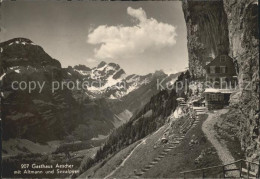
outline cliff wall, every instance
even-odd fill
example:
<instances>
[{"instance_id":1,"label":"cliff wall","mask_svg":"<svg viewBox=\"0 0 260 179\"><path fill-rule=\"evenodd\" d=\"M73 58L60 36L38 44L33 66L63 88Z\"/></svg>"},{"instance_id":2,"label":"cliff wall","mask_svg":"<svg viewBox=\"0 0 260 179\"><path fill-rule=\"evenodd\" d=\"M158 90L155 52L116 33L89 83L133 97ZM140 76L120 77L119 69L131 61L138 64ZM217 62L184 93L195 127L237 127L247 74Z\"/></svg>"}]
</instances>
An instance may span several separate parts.
<instances>
[{"instance_id":1,"label":"cliff wall","mask_svg":"<svg viewBox=\"0 0 260 179\"><path fill-rule=\"evenodd\" d=\"M184 15L187 26L187 33L189 57L189 68L196 78L203 77L203 66L208 57L214 57L221 53L228 53L237 65L238 81L240 85L240 89L238 93L232 95L230 102L230 108L237 112L239 117L239 122L236 127L238 128L241 145L245 152L246 158L255 161L259 161L260 150L259 135L260 131L259 126L259 53L258 44L259 46L258 12L258 5L257 0L245 0L241 1L235 0L224 0L222 1L213 1L209 2L197 1L183 1L183 7Z\"/></svg>"},{"instance_id":2,"label":"cliff wall","mask_svg":"<svg viewBox=\"0 0 260 179\"><path fill-rule=\"evenodd\" d=\"M203 76L203 66L209 57L215 58L219 53L227 53L229 50L229 44L228 35L227 20L225 12L223 8L223 1L210 1L212 2L204 1L183 1L183 8L187 29L188 48L189 62L189 68L191 72L194 76L198 78Z\"/></svg>"},{"instance_id":3,"label":"cliff wall","mask_svg":"<svg viewBox=\"0 0 260 179\"><path fill-rule=\"evenodd\" d=\"M258 0L245 0L241 1L233 0L224 0L224 9L227 15L228 25L229 47L230 49L229 54L232 58L236 60L239 68L238 79L239 83L241 87L240 92L231 99L231 101L233 104L231 107L235 108L241 113L240 118L240 127L239 125L241 143L242 149L244 149L246 153L246 158L253 160L259 160L260 145L259 142L259 94L260 93L259 88L259 40L258 17Z\"/></svg>"}]
</instances>

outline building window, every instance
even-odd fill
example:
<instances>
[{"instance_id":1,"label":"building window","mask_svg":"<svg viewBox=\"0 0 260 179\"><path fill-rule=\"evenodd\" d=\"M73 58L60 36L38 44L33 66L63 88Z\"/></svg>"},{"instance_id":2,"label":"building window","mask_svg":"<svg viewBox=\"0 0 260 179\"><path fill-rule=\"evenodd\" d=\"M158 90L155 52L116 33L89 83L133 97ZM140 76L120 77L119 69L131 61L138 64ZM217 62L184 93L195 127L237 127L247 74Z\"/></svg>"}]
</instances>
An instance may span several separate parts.
<instances>
[{"instance_id":1,"label":"building window","mask_svg":"<svg viewBox=\"0 0 260 179\"><path fill-rule=\"evenodd\" d=\"M222 93L220 96L220 101L223 101L224 99L224 97Z\"/></svg>"},{"instance_id":2,"label":"building window","mask_svg":"<svg viewBox=\"0 0 260 179\"><path fill-rule=\"evenodd\" d=\"M218 94L215 94L215 101L218 101Z\"/></svg>"},{"instance_id":3,"label":"building window","mask_svg":"<svg viewBox=\"0 0 260 179\"><path fill-rule=\"evenodd\" d=\"M223 62L225 62L226 58L226 56L225 55L221 55L220 57L220 61Z\"/></svg>"},{"instance_id":4,"label":"building window","mask_svg":"<svg viewBox=\"0 0 260 179\"><path fill-rule=\"evenodd\" d=\"M229 78L226 77L225 80L228 84L230 82Z\"/></svg>"},{"instance_id":5,"label":"building window","mask_svg":"<svg viewBox=\"0 0 260 179\"><path fill-rule=\"evenodd\" d=\"M211 97L211 101L214 101L215 99L215 94L211 94L210 97Z\"/></svg>"},{"instance_id":6,"label":"building window","mask_svg":"<svg viewBox=\"0 0 260 179\"><path fill-rule=\"evenodd\" d=\"M215 74L215 66L210 66L210 72L211 74Z\"/></svg>"},{"instance_id":7,"label":"building window","mask_svg":"<svg viewBox=\"0 0 260 179\"><path fill-rule=\"evenodd\" d=\"M221 77L220 80L221 82L225 82L226 81L226 77Z\"/></svg>"},{"instance_id":8,"label":"building window","mask_svg":"<svg viewBox=\"0 0 260 179\"><path fill-rule=\"evenodd\" d=\"M214 101L218 101L218 94L215 94L214 97Z\"/></svg>"},{"instance_id":9,"label":"building window","mask_svg":"<svg viewBox=\"0 0 260 179\"><path fill-rule=\"evenodd\" d=\"M217 66L215 69L216 74L217 73L220 73L220 67Z\"/></svg>"},{"instance_id":10,"label":"building window","mask_svg":"<svg viewBox=\"0 0 260 179\"><path fill-rule=\"evenodd\" d=\"M228 67L225 67L225 72L228 73Z\"/></svg>"},{"instance_id":11,"label":"building window","mask_svg":"<svg viewBox=\"0 0 260 179\"><path fill-rule=\"evenodd\" d=\"M220 101L220 95L219 94L215 94L215 101Z\"/></svg>"},{"instance_id":12,"label":"building window","mask_svg":"<svg viewBox=\"0 0 260 179\"><path fill-rule=\"evenodd\" d=\"M226 73L226 66L220 66L220 69L221 73Z\"/></svg>"},{"instance_id":13,"label":"building window","mask_svg":"<svg viewBox=\"0 0 260 179\"><path fill-rule=\"evenodd\" d=\"M209 100L212 101L212 96L213 95L209 94Z\"/></svg>"},{"instance_id":14,"label":"building window","mask_svg":"<svg viewBox=\"0 0 260 179\"><path fill-rule=\"evenodd\" d=\"M219 88L220 83L220 79L218 77L216 78L215 79L213 88Z\"/></svg>"}]
</instances>

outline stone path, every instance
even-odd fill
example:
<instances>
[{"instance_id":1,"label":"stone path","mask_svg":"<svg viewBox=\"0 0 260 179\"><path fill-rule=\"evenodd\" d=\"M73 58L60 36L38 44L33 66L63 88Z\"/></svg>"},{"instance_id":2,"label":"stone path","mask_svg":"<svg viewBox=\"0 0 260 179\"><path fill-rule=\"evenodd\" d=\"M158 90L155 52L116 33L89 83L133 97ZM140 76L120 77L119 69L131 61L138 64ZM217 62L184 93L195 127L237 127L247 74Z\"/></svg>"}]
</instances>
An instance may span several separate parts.
<instances>
[{"instance_id":1,"label":"stone path","mask_svg":"<svg viewBox=\"0 0 260 179\"><path fill-rule=\"evenodd\" d=\"M177 137L180 137L178 138L174 138L174 140L170 141L165 149L155 158L149 163L142 168L141 171L137 172L135 177L138 178L142 176L143 174L149 170L155 165L161 161L159 160L162 160L168 153L168 152L177 147L178 143L179 145L183 139L184 139L185 135L181 135Z\"/></svg>"},{"instance_id":2,"label":"stone path","mask_svg":"<svg viewBox=\"0 0 260 179\"><path fill-rule=\"evenodd\" d=\"M226 109L221 109L223 110L218 110L217 113L211 114L213 113L209 113L209 115L206 121L203 123L202 128L203 132L204 132L208 139L216 149L217 153L223 164L226 164L234 162L235 160L227 148L225 144L222 143L218 140L216 131L214 130L214 126L218 120L221 114L228 112L228 110ZM239 175L238 171L230 171L229 173L228 171L228 176L239 176ZM234 165L230 165L230 166L225 167L229 169L236 168L236 166Z\"/></svg>"}]
</instances>

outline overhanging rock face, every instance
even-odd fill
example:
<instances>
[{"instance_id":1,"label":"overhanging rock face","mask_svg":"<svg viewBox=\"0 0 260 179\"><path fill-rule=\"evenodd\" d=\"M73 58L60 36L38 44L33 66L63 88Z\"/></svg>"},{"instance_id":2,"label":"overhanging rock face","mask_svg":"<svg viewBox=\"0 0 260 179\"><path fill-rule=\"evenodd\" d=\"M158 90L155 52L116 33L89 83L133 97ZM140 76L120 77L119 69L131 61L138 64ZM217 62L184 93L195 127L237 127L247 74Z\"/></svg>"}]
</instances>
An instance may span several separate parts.
<instances>
[{"instance_id":1,"label":"overhanging rock face","mask_svg":"<svg viewBox=\"0 0 260 179\"><path fill-rule=\"evenodd\" d=\"M214 1L210 2L204 1L183 1L183 8L187 29L188 50L189 58L189 68L192 74L198 77L203 77L203 67L206 61L210 57L216 57L220 53L227 53L229 49L228 31L227 20L222 1ZM218 47L221 45L221 48Z\"/></svg>"},{"instance_id":2,"label":"overhanging rock face","mask_svg":"<svg viewBox=\"0 0 260 179\"><path fill-rule=\"evenodd\" d=\"M221 53L227 53L237 62L238 80L240 84L247 81L251 82L251 88L248 90L241 90L237 93L240 97L233 101L231 100L232 106L241 116L239 129L242 148L245 149L248 159L257 160L259 157L259 144L257 144L259 133L259 93L260 93L258 85L259 79L259 50L258 52L259 39L258 34L259 34L257 14L258 5L257 0L246 0L242 1L230 0L225 0L221 1L213 1L209 2L205 1L183 1L183 7L184 15L187 27L187 32L189 59L189 68L191 72L195 77L199 78L204 76L203 68L206 58L210 57L214 57ZM221 48L219 48L218 44L221 44Z\"/></svg>"},{"instance_id":3,"label":"overhanging rock face","mask_svg":"<svg viewBox=\"0 0 260 179\"><path fill-rule=\"evenodd\" d=\"M240 131L241 145L246 151L248 159L255 160L259 160L260 146L257 142L259 142L259 99L259 47L259 31L257 22L258 22L258 0L246 0L242 1L228 0L224 0L224 8L227 15L229 35L230 49L230 56L236 60L238 64L239 69L238 80L240 84L246 84L250 81L250 87L246 90L240 90L241 94L239 100L236 107L241 110L243 120L241 120Z\"/></svg>"}]
</instances>

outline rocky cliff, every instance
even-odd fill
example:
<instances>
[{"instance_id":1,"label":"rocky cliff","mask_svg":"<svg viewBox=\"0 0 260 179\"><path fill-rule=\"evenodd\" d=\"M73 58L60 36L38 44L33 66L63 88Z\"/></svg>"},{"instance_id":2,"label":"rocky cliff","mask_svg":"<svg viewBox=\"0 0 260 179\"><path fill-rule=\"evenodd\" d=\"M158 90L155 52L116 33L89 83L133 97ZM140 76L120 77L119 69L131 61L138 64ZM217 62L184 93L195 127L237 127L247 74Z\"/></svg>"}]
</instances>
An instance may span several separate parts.
<instances>
[{"instance_id":1,"label":"rocky cliff","mask_svg":"<svg viewBox=\"0 0 260 179\"><path fill-rule=\"evenodd\" d=\"M213 1L209 2L205 1L183 1L183 8L187 29L188 46L189 64L189 68L192 74L198 77L203 77L203 67L208 58L213 58L220 53L227 53L229 48L228 33L227 24L227 20L223 6L223 1Z\"/></svg>"},{"instance_id":2,"label":"rocky cliff","mask_svg":"<svg viewBox=\"0 0 260 179\"><path fill-rule=\"evenodd\" d=\"M189 56L189 66L190 70L197 78L203 76L203 65L208 57L214 57L221 53L228 53L237 64L238 80L241 86L240 91L232 96L231 101L231 109L237 112L239 117L238 129L242 147L245 151L247 159L255 160L259 160L259 86L259 51L258 47L259 43L259 30L257 25L258 19L257 13L258 5L257 0L246 0L242 1L232 0L224 0L222 1L202 2L194 1L183 1L183 7L184 15L187 26L187 32ZM245 89L244 87L249 83L250 88Z\"/></svg>"},{"instance_id":3,"label":"rocky cliff","mask_svg":"<svg viewBox=\"0 0 260 179\"><path fill-rule=\"evenodd\" d=\"M232 100L237 103L232 107L237 109L241 113L240 118L241 123L240 128L240 135L242 148L246 151L247 158L253 160L259 158L260 147L259 140L259 92L259 48L258 50L259 42L258 15L258 1L256 0L234 1L236 0L224 0L224 9L227 15L229 36L229 45L230 49L229 54L233 59L237 61L239 70L238 77L239 82L242 88L238 94L240 100ZM246 87L250 82L250 87L246 89Z\"/></svg>"}]
</instances>

